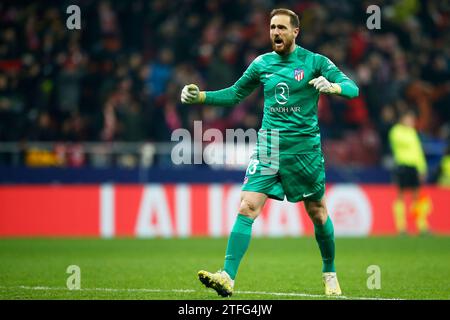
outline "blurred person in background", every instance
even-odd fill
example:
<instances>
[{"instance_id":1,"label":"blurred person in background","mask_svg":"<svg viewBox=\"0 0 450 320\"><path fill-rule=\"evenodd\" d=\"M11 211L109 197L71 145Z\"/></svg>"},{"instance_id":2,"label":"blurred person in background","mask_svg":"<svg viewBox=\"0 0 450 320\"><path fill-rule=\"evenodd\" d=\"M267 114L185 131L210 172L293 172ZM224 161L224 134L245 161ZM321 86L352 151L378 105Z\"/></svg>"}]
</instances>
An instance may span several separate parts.
<instances>
[{"instance_id":1,"label":"blurred person in background","mask_svg":"<svg viewBox=\"0 0 450 320\"><path fill-rule=\"evenodd\" d=\"M449 143L446 148L445 154L443 156L440 162L440 164L438 170L438 177L437 182L439 186L446 187L450 187L450 143Z\"/></svg>"},{"instance_id":2,"label":"blurred person in background","mask_svg":"<svg viewBox=\"0 0 450 320\"><path fill-rule=\"evenodd\" d=\"M118 125L110 125L104 137L111 136L113 140L127 139L135 141L170 142L170 131L179 124L191 130L192 120L204 120L219 129L257 126L261 124L262 109L256 101L262 98L263 92L258 90L236 109L216 107L213 112L184 107L168 92L179 91L185 83L196 83L209 90L215 90L246 69L249 63L271 46L265 30L268 21L266 11L274 2L261 0L193 1L136 0L128 1L91 0L82 2L82 30L65 29L66 2L39 1L0 1L0 141L31 141L36 138L36 130L29 130L40 126L39 115L46 111L49 115L56 140L63 141L71 115L79 113L86 129L85 141L104 141L98 132L100 114L123 79L131 78L129 93L146 124L145 129L129 133L136 110L130 104L114 107ZM338 3L331 1L302 1L286 0L286 4L302 14L302 26L309 31L301 36L305 47L329 57L349 76L356 79L363 93L357 99L348 101L332 96L321 96L322 136L325 155L333 166L345 166L351 163L364 168L375 164L381 168L382 153L371 146L370 152L365 152L367 145L361 133L370 130L387 145L387 133L391 123L391 111L383 106L395 106L395 101L403 99L416 106L419 114L417 128L422 134L445 141L447 128L450 124L450 70L448 42L450 21L449 9L445 1L404 0L405 6L384 0L381 31L367 30L367 2L343 0ZM379 148L386 154L386 148Z\"/></svg>"},{"instance_id":3,"label":"blurred person in background","mask_svg":"<svg viewBox=\"0 0 450 320\"><path fill-rule=\"evenodd\" d=\"M415 128L416 122L416 113L409 109L404 111L400 114L399 121L393 126L389 132L389 141L395 163L395 169L394 180L398 188L396 198L393 205L393 212L395 224L398 233L402 235L407 234L407 219L406 215L407 207L405 199L405 194L408 190L412 192L412 202L409 211L413 216L415 220L417 228L421 235L429 232L428 217L431 212L431 200L429 196L421 190L421 185L426 181L427 171L427 165L423 149L417 132Z\"/></svg>"}]
</instances>

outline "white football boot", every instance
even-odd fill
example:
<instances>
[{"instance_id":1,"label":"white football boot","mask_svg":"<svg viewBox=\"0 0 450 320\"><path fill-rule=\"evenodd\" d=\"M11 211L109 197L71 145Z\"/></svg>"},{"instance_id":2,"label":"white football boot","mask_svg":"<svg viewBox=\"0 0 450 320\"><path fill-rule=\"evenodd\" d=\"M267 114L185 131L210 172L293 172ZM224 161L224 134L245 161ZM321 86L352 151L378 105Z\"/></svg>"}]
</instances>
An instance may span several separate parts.
<instances>
[{"instance_id":1,"label":"white football boot","mask_svg":"<svg viewBox=\"0 0 450 320\"><path fill-rule=\"evenodd\" d=\"M207 271L202 270L198 272L199 280L208 288L214 289L219 295L223 297L227 297L231 296L233 292L234 282L230 277L225 271L219 271L215 273L211 273Z\"/></svg>"},{"instance_id":2,"label":"white football boot","mask_svg":"<svg viewBox=\"0 0 450 320\"><path fill-rule=\"evenodd\" d=\"M342 293L337 277L336 272L323 272L322 277L325 289L325 295L330 296L334 296L341 295Z\"/></svg>"}]
</instances>

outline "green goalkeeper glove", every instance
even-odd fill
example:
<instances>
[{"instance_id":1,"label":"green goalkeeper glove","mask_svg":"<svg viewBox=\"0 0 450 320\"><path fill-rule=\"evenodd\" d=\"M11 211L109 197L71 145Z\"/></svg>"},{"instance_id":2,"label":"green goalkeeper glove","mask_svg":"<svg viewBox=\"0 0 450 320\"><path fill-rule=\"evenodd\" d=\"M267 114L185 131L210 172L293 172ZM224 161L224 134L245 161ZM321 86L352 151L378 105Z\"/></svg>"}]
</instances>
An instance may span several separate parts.
<instances>
[{"instance_id":1,"label":"green goalkeeper glove","mask_svg":"<svg viewBox=\"0 0 450 320\"><path fill-rule=\"evenodd\" d=\"M325 77L321 76L313 79L307 83L314 86L320 93L333 94L340 94L342 90L339 84L334 83L330 83Z\"/></svg>"},{"instance_id":2,"label":"green goalkeeper glove","mask_svg":"<svg viewBox=\"0 0 450 320\"><path fill-rule=\"evenodd\" d=\"M189 85L184 86L181 93L181 102L184 104L200 104L204 102L206 97L206 95L204 91L200 91L197 85L193 84L189 84Z\"/></svg>"}]
</instances>

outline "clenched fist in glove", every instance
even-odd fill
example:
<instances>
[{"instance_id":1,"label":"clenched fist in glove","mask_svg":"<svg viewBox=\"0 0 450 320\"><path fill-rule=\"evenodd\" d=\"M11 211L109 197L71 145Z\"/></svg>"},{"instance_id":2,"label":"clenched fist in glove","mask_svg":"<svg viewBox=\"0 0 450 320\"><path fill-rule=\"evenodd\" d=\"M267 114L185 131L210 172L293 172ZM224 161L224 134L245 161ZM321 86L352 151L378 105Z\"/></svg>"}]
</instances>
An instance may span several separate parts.
<instances>
[{"instance_id":1,"label":"clenched fist in glove","mask_svg":"<svg viewBox=\"0 0 450 320\"><path fill-rule=\"evenodd\" d=\"M203 103L205 100L205 92L199 90L198 86L194 84L191 84L184 86L181 93L181 102L184 104L190 104Z\"/></svg>"},{"instance_id":2,"label":"clenched fist in glove","mask_svg":"<svg viewBox=\"0 0 450 320\"><path fill-rule=\"evenodd\" d=\"M314 86L320 93L335 94L340 94L341 92L341 88L338 84L334 83L330 83L325 77L321 76L313 79L307 83Z\"/></svg>"}]
</instances>

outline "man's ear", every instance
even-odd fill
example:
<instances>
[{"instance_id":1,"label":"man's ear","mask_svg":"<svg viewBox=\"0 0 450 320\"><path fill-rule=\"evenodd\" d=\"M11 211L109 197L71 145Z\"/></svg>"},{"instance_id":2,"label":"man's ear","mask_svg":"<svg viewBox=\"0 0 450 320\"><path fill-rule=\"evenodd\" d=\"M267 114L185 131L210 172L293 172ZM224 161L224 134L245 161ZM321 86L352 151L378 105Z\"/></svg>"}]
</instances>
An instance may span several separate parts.
<instances>
[{"instance_id":1,"label":"man's ear","mask_svg":"<svg viewBox=\"0 0 450 320\"><path fill-rule=\"evenodd\" d=\"M295 38L298 36L300 29L299 28L295 28L294 30Z\"/></svg>"}]
</instances>

